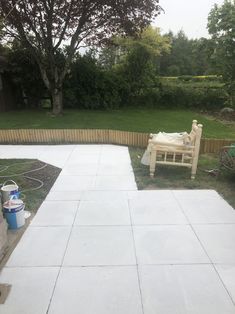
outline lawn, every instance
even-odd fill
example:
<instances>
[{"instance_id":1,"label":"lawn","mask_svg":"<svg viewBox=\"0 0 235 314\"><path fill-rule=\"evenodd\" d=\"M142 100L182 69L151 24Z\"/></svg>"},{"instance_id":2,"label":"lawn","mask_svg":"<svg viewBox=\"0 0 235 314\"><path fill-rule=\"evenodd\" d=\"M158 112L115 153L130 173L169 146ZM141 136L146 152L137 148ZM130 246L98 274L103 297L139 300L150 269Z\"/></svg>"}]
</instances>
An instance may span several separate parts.
<instances>
[{"instance_id":1,"label":"lawn","mask_svg":"<svg viewBox=\"0 0 235 314\"><path fill-rule=\"evenodd\" d=\"M145 149L137 148L129 148L129 150L132 162L132 166L135 174L135 179L137 183L138 189L178 189L214 189L235 208L235 173L222 172L217 176L215 176L206 171L220 168L219 167L219 160L217 155L211 154L200 155L197 173L195 180L190 180L191 170L184 167L164 166L158 164L154 178L150 178L149 173L149 167L141 164L140 160Z\"/></svg>"},{"instance_id":2,"label":"lawn","mask_svg":"<svg viewBox=\"0 0 235 314\"><path fill-rule=\"evenodd\" d=\"M52 116L45 111L13 111L1 113L0 118L0 129L21 129L19 128L52 129L54 128L59 129L73 128L84 129L110 129L140 132L155 133L159 131L175 132L191 130L191 123L194 118L204 125L203 137L212 138L235 139L235 125L225 125L220 122L213 119L192 111L180 110L167 110L145 109L121 109L119 110L98 111L86 110L66 110L63 116L55 117Z\"/></svg>"}]
</instances>

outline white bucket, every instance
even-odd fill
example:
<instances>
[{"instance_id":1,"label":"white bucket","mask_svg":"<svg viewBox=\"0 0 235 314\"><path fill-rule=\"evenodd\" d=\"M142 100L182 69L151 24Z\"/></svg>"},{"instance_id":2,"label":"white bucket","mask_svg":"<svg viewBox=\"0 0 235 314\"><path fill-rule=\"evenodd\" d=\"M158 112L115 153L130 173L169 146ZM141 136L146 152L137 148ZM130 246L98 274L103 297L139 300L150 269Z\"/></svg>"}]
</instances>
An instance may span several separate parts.
<instances>
[{"instance_id":1,"label":"white bucket","mask_svg":"<svg viewBox=\"0 0 235 314\"><path fill-rule=\"evenodd\" d=\"M4 203L9 200L13 196L17 196L18 199L18 190L19 188L17 184L12 180L7 180L9 181L4 182L3 186L1 187L2 201ZM8 183L12 182L11 183L13 184L6 184Z\"/></svg>"}]
</instances>

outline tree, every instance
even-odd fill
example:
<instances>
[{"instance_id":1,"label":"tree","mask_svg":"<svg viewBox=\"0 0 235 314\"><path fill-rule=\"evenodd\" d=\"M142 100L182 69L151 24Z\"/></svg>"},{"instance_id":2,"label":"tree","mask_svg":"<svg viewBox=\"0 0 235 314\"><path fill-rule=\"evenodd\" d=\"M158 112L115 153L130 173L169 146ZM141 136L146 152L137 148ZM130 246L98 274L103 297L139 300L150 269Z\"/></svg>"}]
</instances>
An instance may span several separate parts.
<instances>
[{"instance_id":1,"label":"tree","mask_svg":"<svg viewBox=\"0 0 235 314\"><path fill-rule=\"evenodd\" d=\"M170 47L168 38L160 35L160 29L149 26L136 36L118 37L112 39L116 48L116 51L111 50L111 54L107 54L107 50L105 48L105 54L101 54L102 60L102 64L108 65L113 60L113 69L122 74L129 86L131 95L138 95L143 89L153 85L156 77L157 71L158 59L163 52L168 52Z\"/></svg>"},{"instance_id":2,"label":"tree","mask_svg":"<svg viewBox=\"0 0 235 314\"><path fill-rule=\"evenodd\" d=\"M149 26L143 31L137 39L129 38L126 40L124 39L122 44L126 47L127 53L123 63L124 67L123 67L125 75L129 82L131 90L131 95L137 95L143 92L144 89L155 86L156 84L156 79L158 63L158 59L163 53L167 53L170 49L169 38L161 36L159 29Z\"/></svg>"},{"instance_id":3,"label":"tree","mask_svg":"<svg viewBox=\"0 0 235 314\"><path fill-rule=\"evenodd\" d=\"M230 93L230 105L233 106L234 105L235 83L235 0L226 0L221 6L215 5L210 12L208 18L208 30L214 42L214 49L211 57L215 60L218 70L222 75L224 80L227 84L229 95Z\"/></svg>"},{"instance_id":4,"label":"tree","mask_svg":"<svg viewBox=\"0 0 235 314\"><path fill-rule=\"evenodd\" d=\"M20 108L39 108L41 99L48 94L43 83L38 66L34 59L31 55L28 50L21 46L20 42L14 41L12 44L11 49L8 49L6 57L7 57L8 65L7 69L13 81L18 88L21 93L19 93L21 97L17 100L20 105Z\"/></svg>"},{"instance_id":5,"label":"tree","mask_svg":"<svg viewBox=\"0 0 235 314\"><path fill-rule=\"evenodd\" d=\"M197 39L193 40L192 49L192 72L196 75L200 76L201 75L205 75L214 74L216 73L213 65L213 61L210 57L211 53L213 50L213 42L211 39L203 38L204 37Z\"/></svg>"},{"instance_id":6,"label":"tree","mask_svg":"<svg viewBox=\"0 0 235 314\"><path fill-rule=\"evenodd\" d=\"M175 35L171 32L166 35L170 38L171 46L171 50L169 54L164 54L160 61L160 71L162 75L167 75L172 76L177 75L193 75L193 65L192 52L193 40L188 39L188 38L182 30Z\"/></svg>"},{"instance_id":7,"label":"tree","mask_svg":"<svg viewBox=\"0 0 235 314\"><path fill-rule=\"evenodd\" d=\"M42 78L51 95L53 103L53 113L58 114L62 112L62 85L76 51L82 46L89 45L100 44L115 34L133 34L142 29L151 22L152 18L157 16L161 9L157 0L52 0L0 0L0 11L1 17L4 21L5 31L5 37L16 38L27 48L35 59L39 66ZM60 50L67 43L64 61L61 65Z\"/></svg>"}]
</instances>

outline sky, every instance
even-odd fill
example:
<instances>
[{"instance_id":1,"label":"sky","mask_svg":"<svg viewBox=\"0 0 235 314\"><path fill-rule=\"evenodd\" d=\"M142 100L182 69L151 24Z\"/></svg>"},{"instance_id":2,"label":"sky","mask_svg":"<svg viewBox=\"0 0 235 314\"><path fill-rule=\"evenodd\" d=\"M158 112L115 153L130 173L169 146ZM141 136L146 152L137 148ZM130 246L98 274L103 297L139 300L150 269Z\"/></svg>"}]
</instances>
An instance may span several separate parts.
<instances>
[{"instance_id":1,"label":"sky","mask_svg":"<svg viewBox=\"0 0 235 314\"><path fill-rule=\"evenodd\" d=\"M193 39L203 37L210 38L206 28L208 15L214 4L216 3L220 6L223 2L223 0L159 0L160 6L164 9L165 13L162 12L161 15L156 18L154 25L160 28L162 35L172 29L174 34L183 29L188 38Z\"/></svg>"}]
</instances>

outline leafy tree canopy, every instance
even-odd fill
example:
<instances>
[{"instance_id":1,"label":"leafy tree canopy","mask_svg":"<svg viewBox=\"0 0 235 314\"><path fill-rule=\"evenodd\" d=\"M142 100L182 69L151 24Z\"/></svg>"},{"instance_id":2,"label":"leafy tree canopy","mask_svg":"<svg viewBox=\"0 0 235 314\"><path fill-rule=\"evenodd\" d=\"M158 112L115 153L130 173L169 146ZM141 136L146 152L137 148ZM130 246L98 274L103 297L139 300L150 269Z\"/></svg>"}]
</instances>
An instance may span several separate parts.
<instances>
[{"instance_id":1,"label":"leafy tree canopy","mask_svg":"<svg viewBox=\"0 0 235 314\"><path fill-rule=\"evenodd\" d=\"M5 28L5 37L18 39L31 52L39 66L44 83L52 95L54 113L57 114L62 111L62 87L63 81L69 68L74 55L78 48L84 45L100 44L115 34L134 34L142 29L151 22L152 18L156 17L161 9L157 0L60 0L0 0L0 17L3 19ZM67 43L66 56L63 65L57 64L58 56L58 50Z\"/></svg>"}]
</instances>

